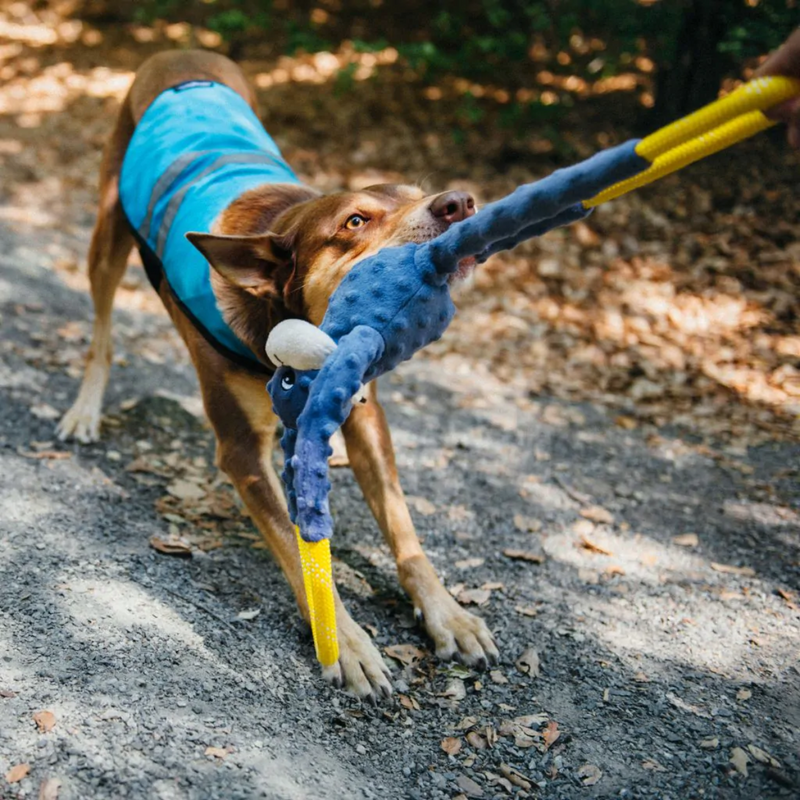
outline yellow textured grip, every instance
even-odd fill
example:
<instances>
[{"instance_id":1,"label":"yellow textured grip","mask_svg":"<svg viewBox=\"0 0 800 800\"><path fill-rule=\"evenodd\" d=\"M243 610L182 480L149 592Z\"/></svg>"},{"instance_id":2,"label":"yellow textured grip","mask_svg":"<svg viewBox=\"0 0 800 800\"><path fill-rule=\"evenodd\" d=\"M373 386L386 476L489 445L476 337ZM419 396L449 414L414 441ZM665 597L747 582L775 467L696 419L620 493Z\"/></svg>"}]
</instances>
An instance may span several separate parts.
<instances>
[{"instance_id":1,"label":"yellow textured grip","mask_svg":"<svg viewBox=\"0 0 800 800\"><path fill-rule=\"evenodd\" d=\"M738 88L725 97L709 104L695 112L655 132L641 141L636 149L637 153L651 162L660 155L667 151L731 120L758 110L764 110L787 100L800 92L800 80L779 76L769 76L752 80Z\"/></svg>"},{"instance_id":2,"label":"yellow textured grip","mask_svg":"<svg viewBox=\"0 0 800 800\"><path fill-rule=\"evenodd\" d=\"M323 666L331 666L338 661L339 653L335 612L330 546L329 540L325 539L318 542L306 542L300 534L299 529L295 526L300 555L307 601L309 607L310 619L317 658Z\"/></svg>"},{"instance_id":3,"label":"yellow textured grip","mask_svg":"<svg viewBox=\"0 0 800 800\"><path fill-rule=\"evenodd\" d=\"M630 178L612 185L589 200L583 202L584 207L590 208L613 199L680 169L696 161L719 151L737 142L750 137L776 123L768 118L760 111L753 111L743 116L738 117L690 141L679 145L657 157L649 168Z\"/></svg>"}]
</instances>

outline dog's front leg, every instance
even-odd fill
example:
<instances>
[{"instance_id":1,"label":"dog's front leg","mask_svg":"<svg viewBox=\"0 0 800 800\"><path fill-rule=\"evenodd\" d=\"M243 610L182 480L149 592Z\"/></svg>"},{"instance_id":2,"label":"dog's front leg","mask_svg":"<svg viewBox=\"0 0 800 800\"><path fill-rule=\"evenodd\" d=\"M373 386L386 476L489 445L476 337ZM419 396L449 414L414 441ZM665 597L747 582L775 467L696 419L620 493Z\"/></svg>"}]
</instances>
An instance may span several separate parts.
<instances>
[{"instance_id":1,"label":"dog's front leg","mask_svg":"<svg viewBox=\"0 0 800 800\"><path fill-rule=\"evenodd\" d=\"M395 558L400 582L413 601L416 616L422 620L435 645L437 657L445 660L457 657L468 664L484 667L500 658L493 637L484 620L464 610L445 589L420 544L399 482L390 434L383 410L377 400L377 391L373 382L368 388L368 402L354 407L343 429L349 460L357 480Z\"/></svg>"},{"instance_id":2,"label":"dog's front leg","mask_svg":"<svg viewBox=\"0 0 800 800\"><path fill-rule=\"evenodd\" d=\"M293 527L289 518L279 480L275 474L271 459L277 420L269 408L270 404L262 381L239 372L228 372L223 381L203 381L205 370L199 371L207 410L217 435L217 465L228 475L248 509L252 518L287 578L296 597L302 615L308 621L309 617L299 553ZM340 658L337 664L323 669L324 678L339 686L344 686L361 698L375 700L379 694L390 695L389 672L381 656L364 630L350 616L335 591L336 616L339 640Z\"/></svg>"}]
</instances>

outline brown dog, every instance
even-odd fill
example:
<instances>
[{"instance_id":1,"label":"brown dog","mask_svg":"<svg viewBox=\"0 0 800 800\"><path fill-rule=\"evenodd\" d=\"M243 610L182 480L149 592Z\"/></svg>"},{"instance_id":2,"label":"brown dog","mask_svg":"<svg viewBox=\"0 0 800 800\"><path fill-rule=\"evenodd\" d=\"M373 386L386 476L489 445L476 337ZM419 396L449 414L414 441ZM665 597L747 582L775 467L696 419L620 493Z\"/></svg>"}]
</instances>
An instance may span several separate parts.
<instances>
[{"instance_id":1,"label":"brown dog","mask_svg":"<svg viewBox=\"0 0 800 800\"><path fill-rule=\"evenodd\" d=\"M308 619L299 555L280 484L270 463L277 422L264 386L265 342L271 328L286 317L302 317L318 325L340 280L358 261L385 246L427 240L474 211L472 197L455 192L426 197L416 187L385 185L325 196L297 183L264 185L240 195L224 209L211 230L191 237L213 268L211 282L218 307L230 329L264 366L257 372L225 356L201 334L165 281L159 284L159 295L187 346L199 378L205 408L217 438L217 464L230 477L294 591L302 615ZM198 51L160 53L142 65L122 106L102 163L99 213L89 252L89 272L95 317L92 341L80 394L60 423L60 435L90 442L98 437L102 401L111 363L111 314L113 299L135 239L119 198L120 174L130 140L145 112L161 93L189 82L210 81L231 88L255 110L254 94L238 67L220 55ZM468 664L484 667L499 656L485 621L463 610L443 587L419 543L399 482L387 423L373 384L368 387L368 402L354 408L343 429L350 462L361 489L396 559L400 582L412 599L416 615L423 621L441 659L459 658ZM325 677L364 698L391 693L388 670L368 635L350 617L336 594L341 656L338 664L326 670Z\"/></svg>"}]
</instances>

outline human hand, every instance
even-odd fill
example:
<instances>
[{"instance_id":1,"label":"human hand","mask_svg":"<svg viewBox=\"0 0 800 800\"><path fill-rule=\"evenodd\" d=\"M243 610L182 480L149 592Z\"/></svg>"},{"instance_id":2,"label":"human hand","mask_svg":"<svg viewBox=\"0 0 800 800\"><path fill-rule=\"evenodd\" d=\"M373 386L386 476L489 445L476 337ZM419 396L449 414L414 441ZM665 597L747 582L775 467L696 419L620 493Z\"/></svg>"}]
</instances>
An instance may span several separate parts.
<instances>
[{"instance_id":1,"label":"human hand","mask_svg":"<svg viewBox=\"0 0 800 800\"><path fill-rule=\"evenodd\" d=\"M761 66L754 72L754 77L764 77L770 75L780 75L800 79L800 28L798 28L777 51L771 54ZM790 146L796 149L800 149L800 97L796 97L766 111L767 116L787 123L787 136Z\"/></svg>"}]
</instances>

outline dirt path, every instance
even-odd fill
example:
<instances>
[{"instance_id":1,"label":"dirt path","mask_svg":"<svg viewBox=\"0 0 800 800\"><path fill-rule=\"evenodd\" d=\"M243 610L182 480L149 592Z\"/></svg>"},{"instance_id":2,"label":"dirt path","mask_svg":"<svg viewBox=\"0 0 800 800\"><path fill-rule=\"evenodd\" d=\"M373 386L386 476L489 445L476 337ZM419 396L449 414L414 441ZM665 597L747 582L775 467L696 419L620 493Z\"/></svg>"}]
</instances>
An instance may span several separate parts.
<instances>
[{"instance_id":1,"label":"dirt path","mask_svg":"<svg viewBox=\"0 0 800 800\"><path fill-rule=\"evenodd\" d=\"M211 437L189 410L196 403L194 379L163 315L142 309L135 289L123 294L118 327L119 356L109 397L110 424L100 445L66 448L54 442L52 415L66 408L77 386L73 373L88 334L89 301L51 268L65 248L80 251L86 231L69 240L41 232L34 251L27 236L1 230L0 291L3 336L0 369L0 520L0 775L27 763L31 773L17 783L0 782L1 798L33 797L44 780L59 780L61 799L114 797L225 798L526 796L543 797L775 798L797 796L800 713L798 583L797 446L768 444L736 455L695 445L665 430L656 435L627 429L593 406L525 399L491 378L479 361L417 359L383 384L404 482L428 550L452 590L479 602L501 645L504 663L489 676L433 661L396 586L391 563L348 470L335 470L336 553L346 602L383 648L399 645L409 665L394 660L397 700L384 708L366 708L318 681L310 645L279 572L264 551L252 548L252 532L210 470ZM171 524L196 548L191 558L166 557L147 546L151 536L169 537ZM200 487L203 501L161 500L180 478ZM539 654L539 675L524 675L513 663L530 646ZM34 713L52 711L56 724L48 733L37 730ZM509 548L543 557L543 564L509 558ZM680 546L673 537L696 533L698 546ZM750 568L739 575L711 564Z\"/></svg>"}]
</instances>

